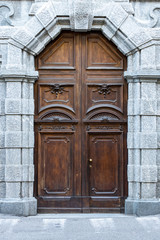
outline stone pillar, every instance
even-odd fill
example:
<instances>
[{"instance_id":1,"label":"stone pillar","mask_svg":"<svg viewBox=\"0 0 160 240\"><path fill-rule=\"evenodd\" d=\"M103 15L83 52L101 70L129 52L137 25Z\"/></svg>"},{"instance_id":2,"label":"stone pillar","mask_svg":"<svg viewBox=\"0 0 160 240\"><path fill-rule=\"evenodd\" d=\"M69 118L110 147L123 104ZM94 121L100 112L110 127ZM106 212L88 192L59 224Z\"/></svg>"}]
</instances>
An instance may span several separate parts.
<instances>
[{"instance_id":1,"label":"stone pillar","mask_svg":"<svg viewBox=\"0 0 160 240\"><path fill-rule=\"evenodd\" d=\"M7 70L4 75L1 71L0 82L0 146L0 212L23 216L34 215L37 213L37 205L36 200L33 196L34 168L33 162L34 134L34 109L33 86L34 82L37 77L37 72L32 72L32 75L28 75L19 70L17 73Z\"/></svg>"},{"instance_id":2,"label":"stone pillar","mask_svg":"<svg viewBox=\"0 0 160 240\"><path fill-rule=\"evenodd\" d=\"M158 153L157 149L158 145L157 138L157 116L158 112L157 105L158 100L157 97L157 80L158 76L153 74L151 69L149 74L149 72L144 75L136 74L131 76L127 76L128 82L128 188L129 190L128 197L125 203L125 214L135 214L141 216L143 215L156 214L160 213L160 203L159 199L156 194L157 180L157 161Z\"/></svg>"}]
</instances>

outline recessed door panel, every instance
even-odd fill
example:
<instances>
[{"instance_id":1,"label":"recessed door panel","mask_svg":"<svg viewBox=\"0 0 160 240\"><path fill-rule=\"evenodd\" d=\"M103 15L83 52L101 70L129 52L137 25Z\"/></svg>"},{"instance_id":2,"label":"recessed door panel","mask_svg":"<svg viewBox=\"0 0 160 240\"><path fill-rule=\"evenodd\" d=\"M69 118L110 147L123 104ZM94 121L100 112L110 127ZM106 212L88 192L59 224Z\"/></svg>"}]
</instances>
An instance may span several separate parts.
<instances>
[{"instance_id":1,"label":"recessed door panel","mask_svg":"<svg viewBox=\"0 0 160 240\"><path fill-rule=\"evenodd\" d=\"M121 144L119 135L117 135L109 133L99 133L95 134L91 134L89 137L89 159L91 162L89 163L90 177L90 194L93 195L99 195L104 196L111 195L115 195L119 188L118 184L119 172L118 166L121 157L119 153L120 144Z\"/></svg>"},{"instance_id":2,"label":"recessed door panel","mask_svg":"<svg viewBox=\"0 0 160 240\"><path fill-rule=\"evenodd\" d=\"M39 192L44 191L45 195L72 195L73 177L72 167L73 163L73 136L71 135L63 134L63 136L53 133L48 134L42 133L41 136L41 146L43 146L43 148L41 148L41 156L40 171L44 170L43 171L41 176L43 180L43 185L40 190L41 191Z\"/></svg>"}]
</instances>

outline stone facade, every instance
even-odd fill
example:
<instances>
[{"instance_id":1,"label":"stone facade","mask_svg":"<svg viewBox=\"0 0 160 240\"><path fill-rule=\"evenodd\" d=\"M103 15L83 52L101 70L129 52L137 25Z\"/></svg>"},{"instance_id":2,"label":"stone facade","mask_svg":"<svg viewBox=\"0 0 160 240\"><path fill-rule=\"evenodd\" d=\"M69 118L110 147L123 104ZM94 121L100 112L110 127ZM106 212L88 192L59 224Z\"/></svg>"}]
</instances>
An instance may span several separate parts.
<instances>
[{"instance_id":1,"label":"stone facade","mask_svg":"<svg viewBox=\"0 0 160 240\"><path fill-rule=\"evenodd\" d=\"M156 214L160 213L160 5L159 1L153 0L142 1L134 0L59 0L37 0L9 1L0 1L0 212L27 216L30 215L35 215L37 211L36 200L33 196L34 170L33 160L34 150L34 97L33 93L34 83L38 77L38 73L35 71L34 62L34 57L42 51L48 43L56 37L63 30L81 31L100 30L106 38L112 41L123 54L127 56L128 62L125 77L128 84L128 136L127 140L128 150L128 196L125 206L125 210L126 214L134 214L141 215Z\"/></svg>"}]
</instances>

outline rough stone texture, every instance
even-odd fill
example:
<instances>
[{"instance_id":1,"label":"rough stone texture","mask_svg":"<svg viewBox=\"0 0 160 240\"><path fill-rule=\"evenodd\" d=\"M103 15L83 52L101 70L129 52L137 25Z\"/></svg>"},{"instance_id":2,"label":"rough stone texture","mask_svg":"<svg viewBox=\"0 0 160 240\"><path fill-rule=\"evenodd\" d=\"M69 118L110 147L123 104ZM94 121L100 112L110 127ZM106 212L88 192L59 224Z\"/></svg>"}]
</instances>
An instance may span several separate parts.
<instances>
[{"instance_id":1,"label":"rough stone texture","mask_svg":"<svg viewBox=\"0 0 160 240\"><path fill-rule=\"evenodd\" d=\"M34 136L33 128L34 112L33 89L33 83L36 78L35 72L32 77L31 77L25 73L20 75L9 74L9 72L5 71L5 74L1 74L2 78L1 84L3 93L1 96L3 96L5 100L4 113L0 114L0 119L2 120L0 124L0 189L0 212L13 214L26 216L31 215L35 215L37 211L36 201L33 197L33 189L34 173L33 158Z\"/></svg>"},{"instance_id":2,"label":"rough stone texture","mask_svg":"<svg viewBox=\"0 0 160 240\"><path fill-rule=\"evenodd\" d=\"M122 53L126 55L128 64L125 76L128 82L128 135L127 139L128 153L128 198L126 201L126 213L132 214L143 215L160 213L160 95L160 71L160 42L159 25L160 27L159 14L160 4L156 1L141 1L115 0L98 0L42 0L26 1L9 1L0 2L0 11L5 9L6 14L1 16L0 23L0 212L22 215L32 215L36 214L36 201L33 197L34 168L33 163L34 133L34 107L33 84L37 77L34 64L34 56L40 53L51 40L55 39L62 30L84 31L101 30L105 37L112 41Z\"/></svg>"},{"instance_id":3,"label":"rough stone texture","mask_svg":"<svg viewBox=\"0 0 160 240\"><path fill-rule=\"evenodd\" d=\"M31 216L36 215L37 211L37 203L35 199L30 197L31 198L17 199L15 201L14 197L13 199L1 200L0 203L0 212L2 213L15 215L22 216Z\"/></svg>"},{"instance_id":4,"label":"rough stone texture","mask_svg":"<svg viewBox=\"0 0 160 240\"><path fill-rule=\"evenodd\" d=\"M153 215L159 213L160 207L160 201L156 201L152 200L153 201L145 200L147 201L139 200L129 200L127 199L125 203L125 213L128 214L134 214L138 216L140 216Z\"/></svg>"}]
</instances>

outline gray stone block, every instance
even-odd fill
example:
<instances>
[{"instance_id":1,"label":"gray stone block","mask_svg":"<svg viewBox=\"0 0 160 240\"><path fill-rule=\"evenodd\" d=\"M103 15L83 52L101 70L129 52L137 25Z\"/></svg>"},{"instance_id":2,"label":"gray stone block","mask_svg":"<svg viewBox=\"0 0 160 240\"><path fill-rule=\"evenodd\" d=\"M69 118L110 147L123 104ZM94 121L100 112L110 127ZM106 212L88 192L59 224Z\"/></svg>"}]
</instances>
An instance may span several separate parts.
<instances>
[{"instance_id":1,"label":"gray stone block","mask_svg":"<svg viewBox=\"0 0 160 240\"><path fill-rule=\"evenodd\" d=\"M120 30L125 34L127 35L125 36L129 36L133 33L137 32L139 28L138 24L134 21L133 16L128 16L128 18L123 23L120 27Z\"/></svg>"},{"instance_id":2,"label":"gray stone block","mask_svg":"<svg viewBox=\"0 0 160 240\"><path fill-rule=\"evenodd\" d=\"M160 148L160 132L157 132L157 147ZM159 160L159 156L157 156L158 158ZM157 151L158 151L158 150L157 149Z\"/></svg>"},{"instance_id":3,"label":"gray stone block","mask_svg":"<svg viewBox=\"0 0 160 240\"><path fill-rule=\"evenodd\" d=\"M157 62L156 55L156 46L151 46L149 47L148 47L142 50L141 53L141 68L144 69L156 69L156 60ZM152 59L152 61L148 61L148 59ZM152 98L152 95L151 96Z\"/></svg>"},{"instance_id":4,"label":"gray stone block","mask_svg":"<svg viewBox=\"0 0 160 240\"><path fill-rule=\"evenodd\" d=\"M136 33L136 31L130 35L130 37L131 41L135 43L137 47L138 46L142 46L140 45L147 43L152 39L149 33L142 28L138 28L137 31Z\"/></svg>"},{"instance_id":5,"label":"gray stone block","mask_svg":"<svg viewBox=\"0 0 160 240\"><path fill-rule=\"evenodd\" d=\"M29 97L30 99L34 99L34 84L32 83L28 83L29 91ZM34 62L33 61L33 65L32 68L34 66ZM34 58L33 59L34 61ZM33 70L34 70L34 69L33 68Z\"/></svg>"},{"instance_id":6,"label":"gray stone block","mask_svg":"<svg viewBox=\"0 0 160 240\"><path fill-rule=\"evenodd\" d=\"M51 22L55 17L55 13L53 8L51 4L49 4L47 5L42 8L40 8L42 9L35 14L35 15L42 24L45 28L50 22L51 24Z\"/></svg>"},{"instance_id":7,"label":"gray stone block","mask_svg":"<svg viewBox=\"0 0 160 240\"><path fill-rule=\"evenodd\" d=\"M160 198L160 180L158 183L157 181L156 190L156 197L159 198Z\"/></svg>"},{"instance_id":8,"label":"gray stone block","mask_svg":"<svg viewBox=\"0 0 160 240\"><path fill-rule=\"evenodd\" d=\"M35 198L31 198L17 199L11 198L13 199L8 199L0 200L0 213L4 214L8 214L22 216L33 216L37 214L37 202Z\"/></svg>"},{"instance_id":9,"label":"gray stone block","mask_svg":"<svg viewBox=\"0 0 160 240\"><path fill-rule=\"evenodd\" d=\"M0 115L4 115L5 111L5 100L3 99L4 100L0 99Z\"/></svg>"},{"instance_id":10,"label":"gray stone block","mask_svg":"<svg viewBox=\"0 0 160 240\"><path fill-rule=\"evenodd\" d=\"M133 149L140 148L141 133L137 132L128 132L127 137L127 145L128 149L132 149L135 148Z\"/></svg>"},{"instance_id":11,"label":"gray stone block","mask_svg":"<svg viewBox=\"0 0 160 240\"><path fill-rule=\"evenodd\" d=\"M4 182L5 180L5 165L0 165L0 182Z\"/></svg>"},{"instance_id":12,"label":"gray stone block","mask_svg":"<svg viewBox=\"0 0 160 240\"><path fill-rule=\"evenodd\" d=\"M22 114L29 114L29 100L27 99L23 99L21 100L22 104Z\"/></svg>"},{"instance_id":13,"label":"gray stone block","mask_svg":"<svg viewBox=\"0 0 160 240\"><path fill-rule=\"evenodd\" d=\"M157 133L155 132L153 133L141 133L140 139L141 137L140 144L140 148L145 149L145 148L156 149L157 147Z\"/></svg>"},{"instance_id":14,"label":"gray stone block","mask_svg":"<svg viewBox=\"0 0 160 240\"><path fill-rule=\"evenodd\" d=\"M157 114L157 101L155 100L150 100L142 99L141 102L141 115L151 115L153 116Z\"/></svg>"},{"instance_id":15,"label":"gray stone block","mask_svg":"<svg viewBox=\"0 0 160 240\"><path fill-rule=\"evenodd\" d=\"M140 165L141 159L141 154L140 149L128 149L128 164L131 165Z\"/></svg>"},{"instance_id":16,"label":"gray stone block","mask_svg":"<svg viewBox=\"0 0 160 240\"><path fill-rule=\"evenodd\" d=\"M102 27L102 32L105 37L109 40L114 36L117 30L117 29L114 25L109 22L109 20L105 20L105 22ZM95 30L98 28L98 30L100 29L99 26L93 24L92 29Z\"/></svg>"},{"instance_id":17,"label":"gray stone block","mask_svg":"<svg viewBox=\"0 0 160 240\"><path fill-rule=\"evenodd\" d=\"M5 131L6 127L5 125L7 124L5 123L6 117L4 116L0 116L0 132L1 132Z\"/></svg>"},{"instance_id":18,"label":"gray stone block","mask_svg":"<svg viewBox=\"0 0 160 240\"><path fill-rule=\"evenodd\" d=\"M30 197L29 196L29 183L27 182L22 182L22 190L21 188L22 192L21 195L22 193L22 198Z\"/></svg>"},{"instance_id":19,"label":"gray stone block","mask_svg":"<svg viewBox=\"0 0 160 240\"><path fill-rule=\"evenodd\" d=\"M154 149L150 150L152 149L142 149L141 154L141 161L142 165L156 165L157 157L157 151L156 149L152 150Z\"/></svg>"},{"instance_id":20,"label":"gray stone block","mask_svg":"<svg viewBox=\"0 0 160 240\"><path fill-rule=\"evenodd\" d=\"M5 149L1 149L0 147L0 164L2 164L2 165L6 163L6 150Z\"/></svg>"},{"instance_id":21,"label":"gray stone block","mask_svg":"<svg viewBox=\"0 0 160 240\"><path fill-rule=\"evenodd\" d=\"M5 102L5 113L8 114L21 114L21 100L11 99L6 99Z\"/></svg>"},{"instance_id":22,"label":"gray stone block","mask_svg":"<svg viewBox=\"0 0 160 240\"><path fill-rule=\"evenodd\" d=\"M22 82L22 98L24 99L28 99L29 97L29 83L25 82Z\"/></svg>"},{"instance_id":23,"label":"gray stone block","mask_svg":"<svg viewBox=\"0 0 160 240\"><path fill-rule=\"evenodd\" d=\"M128 165L128 181L131 182L139 182L140 180L140 169L141 171L140 165Z\"/></svg>"},{"instance_id":24,"label":"gray stone block","mask_svg":"<svg viewBox=\"0 0 160 240\"><path fill-rule=\"evenodd\" d=\"M22 28L19 28L17 32L14 34L13 39L20 44L24 45L22 46L27 46L31 41L34 37L29 30L28 32L27 29L24 27L20 27Z\"/></svg>"},{"instance_id":25,"label":"gray stone block","mask_svg":"<svg viewBox=\"0 0 160 240\"><path fill-rule=\"evenodd\" d=\"M156 200L147 200L145 201L141 200L137 200L127 199L125 202L125 214L134 214L138 216L145 216L149 215L160 214L160 201Z\"/></svg>"},{"instance_id":26,"label":"gray stone block","mask_svg":"<svg viewBox=\"0 0 160 240\"><path fill-rule=\"evenodd\" d=\"M0 182L0 198L5 198L6 192L6 183L4 182Z\"/></svg>"},{"instance_id":27,"label":"gray stone block","mask_svg":"<svg viewBox=\"0 0 160 240\"><path fill-rule=\"evenodd\" d=\"M18 47L14 45L10 44L8 44L8 50L7 63L6 68L9 69L17 69L17 70L22 68L22 50ZM13 88L12 91L11 95L14 94ZM15 60L16 58L16 62Z\"/></svg>"},{"instance_id":28,"label":"gray stone block","mask_svg":"<svg viewBox=\"0 0 160 240\"><path fill-rule=\"evenodd\" d=\"M6 83L4 81L0 80L0 99L4 99L5 97L6 92L5 91L5 85Z\"/></svg>"},{"instance_id":29,"label":"gray stone block","mask_svg":"<svg viewBox=\"0 0 160 240\"><path fill-rule=\"evenodd\" d=\"M141 166L140 179L141 182L152 183L156 183L157 181L157 166L155 165L144 165L146 166Z\"/></svg>"},{"instance_id":30,"label":"gray stone block","mask_svg":"<svg viewBox=\"0 0 160 240\"><path fill-rule=\"evenodd\" d=\"M34 115L34 112L35 108L34 110L35 105L34 104L34 100L33 99L29 99L29 113L30 115Z\"/></svg>"},{"instance_id":31,"label":"gray stone block","mask_svg":"<svg viewBox=\"0 0 160 240\"><path fill-rule=\"evenodd\" d=\"M11 147L15 148L14 147L18 148L22 146L22 142L21 138L22 132L20 131L14 132L8 131L10 132L5 132L5 147L11 148Z\"/></svg>"},{"instance_id":32,"label":"gray stone block","mask_svg":"<svg viewBox=\"0 0 160 240\"><path fill-rule=\"evenodd\" d=\"M4 148L5 142L5 136L4 132L0 132L0 148Z\"/></svg>"},{"instance_id":33,"label":"gray stone block","mask_svg":"<svg viewBox=\"0 0 160 240\"><path fill-rule=\"evenodd\" d=\"M6 198L20 198L21 194L21 183L17 182L6 182Z\"/></svg>"},{"instance_id":34,"label":"gray stone block","mask_svg":"<svg viewBox=\"0 0 160 240\"><path fill-rule=\"evenodd\" d=\"M6 164L9 165L20 165L21 163L21 151L20 147L19 149L10 148L12 149L6 149Z\"/></svg>"},{"instance_id":35,"label":"gray stone block","mask_svg":"<svg viewBox=\"0 0 160 240\"><path fill-rule=\"evenodd\" d=\"M139 182L129 182L129 192L132 193L132 198L139 199L140 199L141 191L141 187Z\"/></svg>"},{"instance_id":36,"label":"gray stone block","mask_svg":"<svg viewBox=\"0 0 160 240\"><path fill-rule=\"evenodd\" d=\"M152 132L156 132L156 116L141 116L141 127L143 132L149 132L147 131Z\"/></svg>"},{"instance_id":37,"label":"gray stone block","mask_svg":"<svg viewBox=\"0 0 160 240\"><path fill-rule=\"evenodd\" d=\"M141 198L145 200L147 199L151 199L155 200L156 198L156 183L141 183Z\"/></svg>"},{"instance_id":38,"label":"gray stone block","mask_svg":"<svg viewBox=\"0 0 160 240\"><path fill-rule=\"evenodd\" d=\"M33 182L34 180L34 166L32 165L23 165L22 168L22 181L25 182Z\"/></svg>"},{"instance_id":39,"label":"gray stone block","mask_svg":"<svg viewBox=\"0 0 160 240\"><path fill-rule=\"evenodd\" d=\"M6 118L6 131L14 131L12 130L17 131L21 131L21 116L19 115L15 116L17 115L7 115Z\"/></svg>"},{"instance_id":40,"label":"gray stone block","mask_svg":"<svg viewBox=\"0 0 160 240\"><path fill-rule=\"evenodd\" d=\"M157 115L160 115L160 100L158 98L157 103Z\"/></svg>"},{"instance_id":41,"label":"gray stone block","mask_svg":"<svg viewBox=\"0 0 160 240\"><path fill-rule=\"evenodd\" d=\"M152 82L147 83L143 82L141 84L141 96L142 98L147 100L151 100L155 99L156 101L156 84L155 82L151 83Z\"/></svg>"},{"instance_id":42,"label":"gray stone block","mask_svg":"<svg viewBox=\"0 0 160 240\"><path fill-rule=\"evenodd\" d=\"M29 31L34 35L34 34L37 35L44 27L36 17L32 17L25 25L25 26L28 30Z\"/></svg>"},{"instance_id":43,"label":"gray stone block","mask_svg":"<svg viewBox=\"0 0 160 240\"><path fill-rule=\"evenodd\" d=\"M6 182L20 182L22 179L22 165L6 165L5 168L5 178Z\"/></svg>"},{"instance_id":44,"label":"gray stone block","mask_svg":"<svg viewBox=\"0 0 160 240\"><path fill-rule=\"evenodd\" d=\"M117 28L120 27L123 22L127 19L128 15L126 11L120 6L122 5L112 4L112 9L111 7L108 15L107 13L107 17Z\"/></svg>"}]
</instances>

